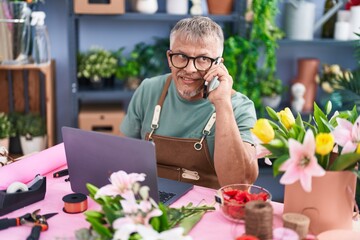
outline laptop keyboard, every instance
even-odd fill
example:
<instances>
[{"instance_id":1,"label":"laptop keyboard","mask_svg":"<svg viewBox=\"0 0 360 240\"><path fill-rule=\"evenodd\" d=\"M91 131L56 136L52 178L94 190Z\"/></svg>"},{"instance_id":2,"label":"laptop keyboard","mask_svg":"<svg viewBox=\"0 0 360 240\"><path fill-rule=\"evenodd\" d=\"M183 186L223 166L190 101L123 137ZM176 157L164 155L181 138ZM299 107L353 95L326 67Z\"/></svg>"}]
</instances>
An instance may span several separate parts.
<instances>
[{"instance_id":1,"label":"laptop keyboard","mask_svg":"<svg viewBox=\"0 0 360 240\"><path fill-rule=\"evenodd\" d=\"M175 196L175 193L160 191L159 192L159 199L161 203L164 203L171 199L171 198Z\"/></svg>"}]
</instances>

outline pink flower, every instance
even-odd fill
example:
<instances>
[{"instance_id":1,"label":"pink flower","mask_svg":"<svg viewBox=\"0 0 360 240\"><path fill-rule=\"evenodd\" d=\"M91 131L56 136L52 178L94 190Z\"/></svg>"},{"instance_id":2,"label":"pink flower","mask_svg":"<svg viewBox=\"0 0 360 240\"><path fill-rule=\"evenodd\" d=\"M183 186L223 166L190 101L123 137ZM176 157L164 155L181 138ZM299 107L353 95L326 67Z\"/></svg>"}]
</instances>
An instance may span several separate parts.
<instances>
[{"instance_id":1,"label":"pink flower","mask_svg":"<svg viewBox=\"0 0 360 240\"><path fill-rule=\"evenodd\" d=\"M334 129L333 133L335 140L335 141L339 146L343 147L342 152L343 153L350 153L355 152L360 142L360 115L356 120L353 126L352 123L345 119L339 118L336 119L338 124L338 126Z\"/></svg>"},{"instance_id":2,"label":"pink flower","mask_svg":"<svg viewBox=\"0 0 360 240\"><path fill-rule=\"evenodd\" d=\"M280 178L280 183L285 184L291 184L299 180L303 188L306 192L310 192L312 187L311 185L312 181L312 176L320 177L325 175L325 170L319 165L315 156L315 139L312 131L308 130L305 135L304 141L303 145L297 141L293 139L289 139L289 150L290 158L281 165L280 168L281 171L285 171L284 175Z\"/></svg>"},{"instance_id":3,"label":"pink flower","mask_svg":"<svg viewBox=\"0 0 360 240\"><path fill-rule=\"evenodd\" d=\"M109 184L103 187L98 190L95 196L95 200L96 199L102 196L115 196L124 194L130 191L132 191L132 188L135 183L140 181L144 181L146 175L142 173L140 174L136 173L132 173L128 174L126 172L122 171L117 171L119 172L112 173L110 177L110 180L111 184Z\"/></svg>"},{"instance_id":4,"label":"pink flower","mask_svg":"<svg viewBox=\"0 0 360 240\"><path fill-rule=\"evenodd\" d=\"M255 145L256 153L256 157L257 159L262 158L264 158L264 162L268 165L272 165L272 163L268 157L266 156L271 155L271 153L268 149L263 146L262 147L262 142L256 135L252 134L252 137L254 141Z\"/></svg>"}]
</instances>

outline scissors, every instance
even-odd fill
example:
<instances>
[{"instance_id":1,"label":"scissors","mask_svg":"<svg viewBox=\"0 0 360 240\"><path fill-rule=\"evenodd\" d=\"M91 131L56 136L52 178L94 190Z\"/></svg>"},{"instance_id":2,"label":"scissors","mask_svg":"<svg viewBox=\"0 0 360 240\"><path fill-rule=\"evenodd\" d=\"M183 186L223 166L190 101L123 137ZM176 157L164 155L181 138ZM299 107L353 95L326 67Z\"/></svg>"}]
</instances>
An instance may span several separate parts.
<instances>
[{"instance_id":1,"label":"scissors","mask_svg":"<svg viewBox=\"0 0 360 240\"><path fill-rule=\"evenodd\" d=\"M0 219L0 230L3 230L12 227L24 225L31 225L32 229L30 234L27 238L27 240L38 240L42 231L44 231L48 230L48 226L47 219L48 219L58 214L59 213L50 213L42 215L39 215L40 209L36 209L33 213L28 213L22 216L15 218L6 218Z\"/></svg>"}]
</instances>

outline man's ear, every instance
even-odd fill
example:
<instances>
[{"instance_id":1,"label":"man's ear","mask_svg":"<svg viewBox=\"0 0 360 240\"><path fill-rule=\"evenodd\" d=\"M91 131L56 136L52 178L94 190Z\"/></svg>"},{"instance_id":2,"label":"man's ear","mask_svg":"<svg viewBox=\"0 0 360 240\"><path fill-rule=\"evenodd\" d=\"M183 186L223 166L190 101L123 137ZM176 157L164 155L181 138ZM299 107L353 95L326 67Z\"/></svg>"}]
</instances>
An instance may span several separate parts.
<instances>
[{"instance_id":1,"label":"man's ear","mask_svg":"<svg viewBox=\"0 0 360 240\"><path fill-rule=\"evenodd\" d=\"M171 63L169 53L170 55L170 50L167 50L166 53L168 64L169 68L171 69L172 68L172 64Z\"/></svg>"}]
</instances>

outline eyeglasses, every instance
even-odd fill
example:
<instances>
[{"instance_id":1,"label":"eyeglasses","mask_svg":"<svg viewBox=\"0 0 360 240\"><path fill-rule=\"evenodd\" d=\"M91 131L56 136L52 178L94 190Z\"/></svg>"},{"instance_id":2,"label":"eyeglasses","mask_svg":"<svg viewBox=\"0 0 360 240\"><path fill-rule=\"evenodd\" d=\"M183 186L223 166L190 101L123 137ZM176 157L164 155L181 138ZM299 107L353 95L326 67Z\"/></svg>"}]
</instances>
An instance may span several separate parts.
<instances>
[{"instance_id":1,"label":"eyeglasses","mask_svg":"<svg viewBox=\"0 0 360 240\"><path fill-rule=\"evenodd\" d=\"M175 68L182 69L186 67L192 58L194 66L197 70L202 71L206 71L210 69L212 65L218 58L214 59L209 57L204 56L190 57L184 54L180 53L170 53L169 56L170 56L170 60L172 64Z\"/></svg>"}]
</instances>

